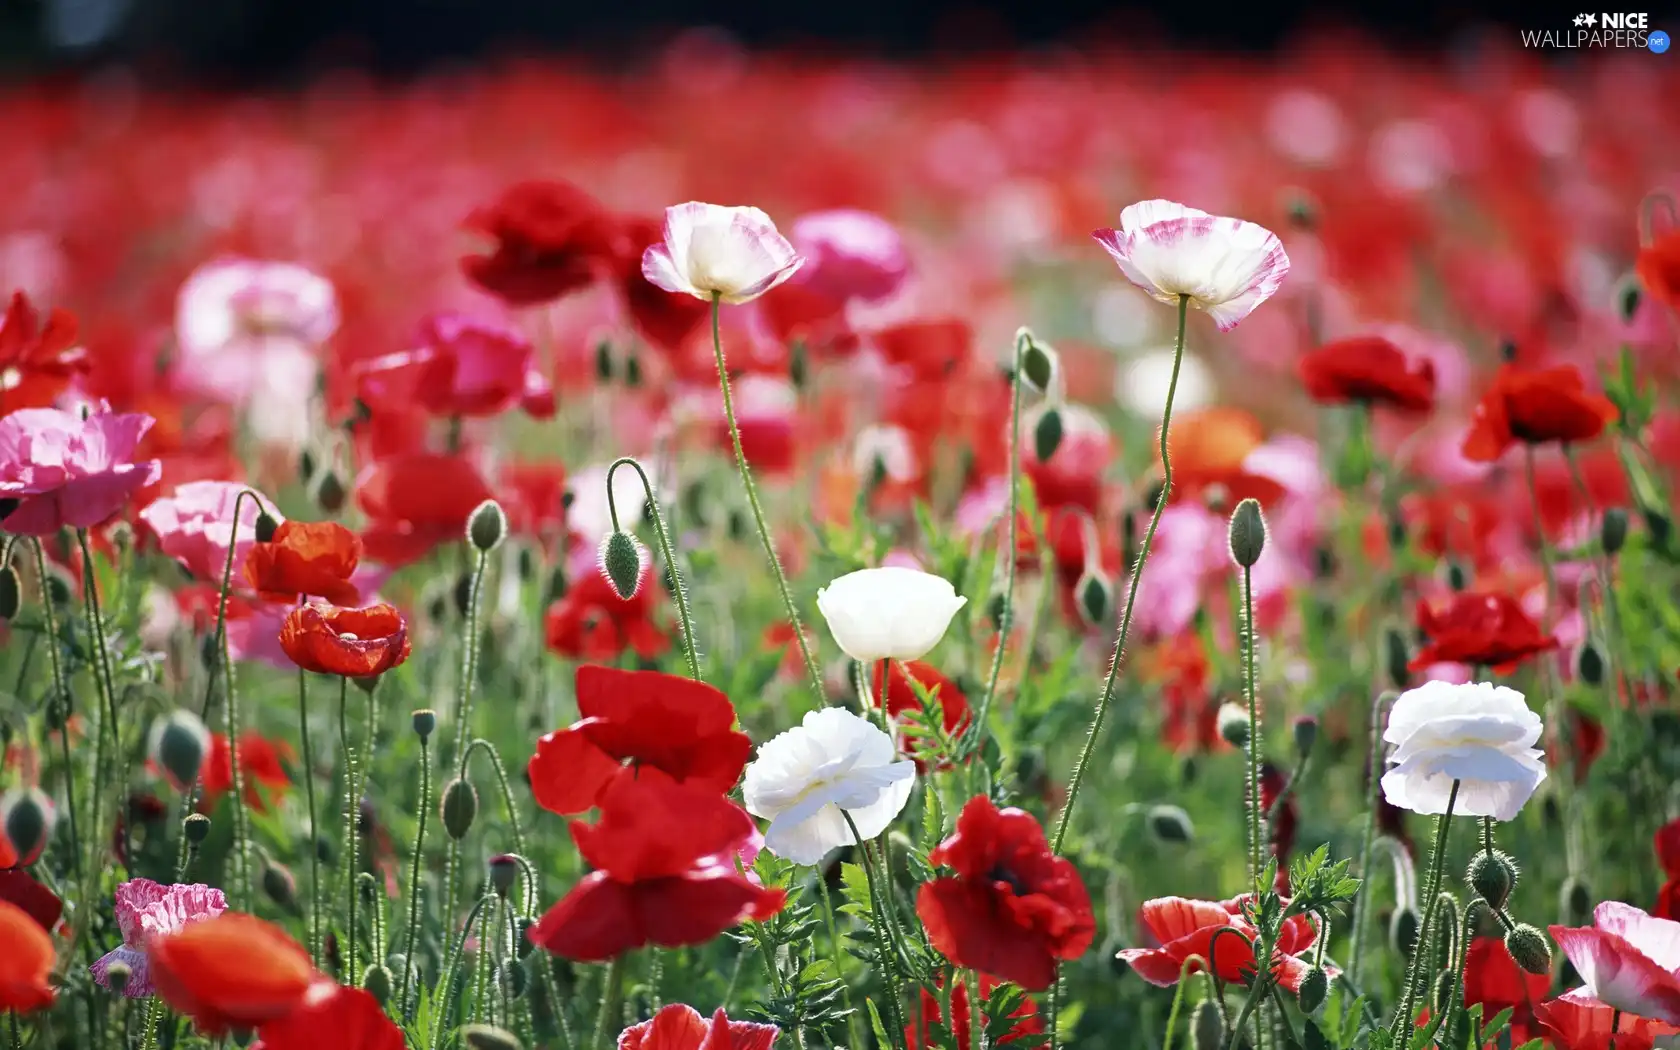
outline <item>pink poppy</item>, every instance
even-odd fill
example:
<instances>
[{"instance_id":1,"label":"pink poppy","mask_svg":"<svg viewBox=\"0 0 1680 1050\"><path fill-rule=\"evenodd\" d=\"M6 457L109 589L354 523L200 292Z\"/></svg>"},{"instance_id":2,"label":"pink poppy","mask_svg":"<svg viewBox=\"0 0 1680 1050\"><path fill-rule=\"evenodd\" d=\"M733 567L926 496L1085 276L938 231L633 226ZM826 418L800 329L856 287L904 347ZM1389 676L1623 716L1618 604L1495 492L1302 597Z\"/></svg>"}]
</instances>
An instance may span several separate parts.
<instances>
[{"instance_id":1,"label":"pink poppy","mask_svg":"<svg viewBox=\"0 0 1680 1050\"><path fill-rule=\"evenodd\" d=\"M121 991L128 998L146 998L153 994L145 944L149 937L174 933L191 923L216 917L228 909L223 891L200 884L164 885L141 877L119 884L114 893L116 914L123 939L122 945L105 954L89 968L95 979L102 987L111 988L109 969L118 961L129 968L130 976Z\"/></svg>"},{"instance_id":2,"label":"pink poppy","mask_svg":"<svg viewBox=\"0 0 1680 1050\"><path fill-rule=\"evenodd\" d=\"M89 528L112 516L140 489L156 481L162 472L159 460L131 462L135 451L154 420L145 414L116 414L103 407L86 415L49 408L22 409L0 419L0 517L7 532L47 536L62 527Z\"/></svg>"},{"instance_id":3,"label":"pink poppy","mask_svg":"<svg viewBox=\"0 0 1680 1050\"><path fill-rule=\"evenodd\" d=\"M1548 1043L1560 1050L1652 1050L1658 1039L1680 1034L1680 1027L1623 1012L1593 998L1583 988L1575 990L1534 1006L1533 1012Z\"/></svg>"},{"instance_id":4,"label":"pink poppy","mask_svg":"<svg viewBox=\"0 0 1680 1050\"><path fill-rule=\"evenodd\" d=\"M365 360L354 367L360 396L371 406L418 404L435 416L493 416L518 404L534 417L545 418L554 414L554 389L537 365L534 347L524 335L514 328L453 311L430 315L421 325L418 347Z\"/></svg>"},{"instance_id":5,"label":"pink poppy","mask_svg":"<svg viewBox=\"0 0 1680 1050\"><path fill-rule=\"evenodd\" d=\"M1680 922L1657 918L1634 906L1615 901L1605 901L1594 910L1594 926L1577 928L1550 926L1549 932L1583 979L1585 993L1615 1009L1641 1017L1680 1025Z\"/></svg>"},{"instance_id":6,"label":"pink poppy","mask_svg":"<svg viewBox=\"0 0 1680 1050\"><path fill-rule=\"evenodd\" d=\"M223 481L194 481L177 486L172 495L153 501L138 513L141 521L156 537L159 547L201 582L219 581L226 569L230 534L235 535L234 569L236 581L252 545L256 542L256 520L265 509L277 522L282 520L273 501L267 498L238 500L247 485ZM236 503L240 511L237 533L232 528Z\"/></svg>"},{"instance_id":7,"label":"pink poppy","mask_svg":"<svg viewBox=\"0 0 1680 1050\"><path fill-rule=\"evenodd\" d=\"M1220 903L1167 896L1143 903L1140 921L1159 947L1128 949L1118 953L1145 981L1161 987L1177 984L1183 965L1192 954L1209 960L1222 981L1246 983L1257 967L1253 943L1258 933L1242 914L1243 897ZM1298 956L1312 948L1318 932L1307 916L1294 916L1285 921L1272 963L1282 986L1293 993L1312 965ZM1225 927L1237 932L1215 938L1214 934ZM1336 971L1326 966L1332 977Z\"/></svg>"}]
</instances>

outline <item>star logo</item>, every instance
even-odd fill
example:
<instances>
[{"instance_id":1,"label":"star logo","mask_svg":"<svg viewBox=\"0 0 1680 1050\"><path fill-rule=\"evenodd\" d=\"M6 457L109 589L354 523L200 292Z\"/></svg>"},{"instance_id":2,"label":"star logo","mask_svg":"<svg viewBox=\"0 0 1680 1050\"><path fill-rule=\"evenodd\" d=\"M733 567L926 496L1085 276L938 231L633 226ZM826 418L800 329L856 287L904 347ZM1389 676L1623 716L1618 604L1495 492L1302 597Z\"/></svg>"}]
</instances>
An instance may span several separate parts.
<instances>
[{"instance_id":1,"label":"star logo","mask_svg":"<svg viewBox=\"0 0 1680 1050\"><path fill-rule=\"evenodd\" d=\"M1588 17L1584 14L1578 14L1574 19L1574 25L1578 27L1584 25Z\"/></svg>"},{"instance_id":2,"label":"star logo","mask_svg":"<svg viewBox=\"0 0 1680 1050\"><path fill-rule=\"evenodd\" d=\"M1588 27L1592 27L1596 25L1597 21L1597 15L1589 13L1585 15L1585 22Z\"/></svg>"}]
</instances>

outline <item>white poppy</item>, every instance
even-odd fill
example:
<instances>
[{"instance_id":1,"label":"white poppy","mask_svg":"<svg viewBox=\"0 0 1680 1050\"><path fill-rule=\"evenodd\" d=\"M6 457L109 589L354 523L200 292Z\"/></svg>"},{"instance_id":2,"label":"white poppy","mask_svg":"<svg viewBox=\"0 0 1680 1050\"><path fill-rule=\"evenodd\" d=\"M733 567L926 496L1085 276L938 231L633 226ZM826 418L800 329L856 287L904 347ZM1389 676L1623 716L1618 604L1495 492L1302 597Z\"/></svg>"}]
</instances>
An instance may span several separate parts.
<instances>
[{"instance_id":1,"label":"white poppy","mask_svg":"<svg viewBox=\"0 0 1680 1050\"><path fill-rule=\"evenodd\" d=\"M1444 814L1454 781L1459 785L1454 814L1468 816L1489 816L1502 821L1512 820L1547 775L1541 750L1535 747L1543 729L1540 718L1529 709L1522 692L1489 683L1453 683L1433 680L1400 695L1391 711L1383 739L1396 747L1387 760L1391 765L1380 783L1389 804L1421 814Z\"/></svg>"},{"instance_id":2,"label":"white poppy","mask_svg":"<svg viewBox=\"0 0 1680 1050\"><path fill-rule=\"evenodd\" d=\"M1222 331L1235 327L1250 312L1277 291L1289 270L1289 260L1278 237L1263 227L1240 219L1215 216L1171 201L1150 199L1123 209L1119 229L1097 229L1092 235L1105 247L1128 280L1162 302L1176 303L1181 295L1188 296L1191 305L1208 312Z\"/></svg>"},{"instance_id":3,"label":"white poppy","mask_svg":"<svg viewBox=\"0 0 1680 1050\"><path fill-rule=\"evenodd\" d=\"M897 757L889 736L873 723L844 709L831 707L808 713L800 726L787 730L760 746L757 759L746 768L743 786L744 805L751 814L771 820L765 834L765 846L776 855L799 864L816 865L830 851L855 841L845 818L849 815L858 835L867 840L881 834L906 805L914 783L915 763Z\"/></svg>"},{"instance_id":4,"label":"white poppy","mask_svg":"<svg viewBox=\"0 0 1680 1050\"><path fill-rule=\"evenodd\" d=\"M889 566L856 571L840 577L818 591L817 604L840 648L855 661L867 662L885 659L914 660L926 655L940 641L956 612L968 601L955 593L953 586L941 577L908 568Z\"/></svg>"},{"instance_id":5,"label":"white poppy","mask_svg":"<svg viewBox=\"0 0 1680 1050\"><path fill-rule=\"evenodd\" d=\"M669 292L688 294L707 301L717 297L726 303L739 304L753 300L789 278L805 262L762 210L750 207L731 207L695 202L667 207L662 241L649 246L642 258L642 274L649 282Z\"/></svg>"}]
</instances>

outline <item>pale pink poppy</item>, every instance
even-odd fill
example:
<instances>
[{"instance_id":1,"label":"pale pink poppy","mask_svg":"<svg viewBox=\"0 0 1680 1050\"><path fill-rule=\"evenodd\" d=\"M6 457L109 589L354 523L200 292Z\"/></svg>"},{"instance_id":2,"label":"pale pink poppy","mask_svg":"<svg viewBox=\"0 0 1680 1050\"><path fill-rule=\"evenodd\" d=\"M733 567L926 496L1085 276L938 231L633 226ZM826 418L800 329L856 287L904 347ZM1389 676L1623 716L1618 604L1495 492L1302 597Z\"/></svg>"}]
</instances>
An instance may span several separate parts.
<instances>
[{"instance_id":1,"label":"pale pink poppy","mask_svg":"<svg viewBox=\"0 0 1680 1050\"><path fill-rule=\"evenodd\" d=\"M238 498L248 487L242 483L219 481L196 481L179 485L170 496L155 500L140 511L139 518L154 535L162 552L173 558L198 581L218 581L226 570L230 536L234 537L234 581L242 578L240 570L252 544L256 542L256 520L265 509L278 522L283 520L271 498ZM237 532L232 528L236 503L240 511Z\"/></svg>"},{"instance_id":2,"label":"pale pink poppy","mask_svg":"<svg viewBox=\"0 0 1680 1050\"><path fill-rule=\"evenodd\" d=\"M327 280L296 264L240 259L223 259L202 266L184 282L177 300L176 329L180 379L192 390L215 395L228 402L243 403L257 393L292 395L286 402L311 391L316 349L336 332L340 316L333 286ZM305 390L269 389L282 379L291 387L302 380Z\"/></svg>"},{"instance_id":3,"label":"pale pink poppy","mask_svg":"<svg viewBox=\"0 0 1680 1050\"><path fill-rule=\"evenodd\" d=\"M89 967L100 986L111 988L109 969L115 962L128 966L130 975L121 990L128 998L145 998L154 994L145 948L148 937L172 934L191 923L216 917L228 909L223 891L200 884L162 884L141 877L119 884L114 893L116 915L123 938L122 945L106 954Z\"/></svg>"},{"instance_id":4,"label":"pale pink poppy","mask_svg":"<svg viewBox=\"0 0 1680 1050\"><path fill-rule=\"evenodd\" d=\"M18 534L47 535L63 527L88 528L114 515L138 490L156 481L162 469L158 460L131 461L142 438L155 421L145 414L115 414L102 407L86 414L47 408L21 409L0 419L0 519L6 531ZM7 513L4 507L15 500L17 505Z\"/></svg>"},{"instance_id":5,"label":"pale pink poppy","mask_svg":"<svg viewBox=\"0 0 1680 1050\"><path fill-rule=\"evenodd\" d=\"M651 245L642 256L642 274L646 280L665 291L733 304L749 302L792 276L804 262L763 211L752 207L728 207L695 201L667 208L662 242Z\"/></svg>"},{"instance_id":6,"label":"pale pink poppy","mask_svg":"<svg viewBox=\"0 0 1680 1050\"><path fill-rule=\"evenodd\" d=\"M792 246L806 261L794 281L801 289L841 304L853 299L874 303L890 297L899 289L908 274L909 265L902 236L892 224L873 213L852 209L838 209L807 214L795 221L790 230Z\"/></svg>"},{"instance_id":7,"label":"pale pink poppy","mask_svg":"<svg viewBox=\"0 0 1680 1050\"><path fill-rule=\"evenodd\" d=\"M1535 1018L1543 1028L1550 1044L1562 1050L1650 1050L1661 1040L1667 1045L1670 1037L1680 1034L1680 1027L1622 1012L1594 998L1584 989L1576 989L1534 1006Z\"/></svg>"},{"instance_id":8,"label":"pale pink poppy","mask_svg":"<svg viewBox=\"0 0 1680 1050\"><path fill-rule=\"evenodd\" d=\"M1289 259L1276 235L1256 224L1239 219L1216 216L1166 200L1146 200L1123 209L1119 229L1099 229L1092 235L1106 248L1126 278L1161 302L1174 303L1186 295L1192 306L1209 312L1222 332L1232 328L1278 290L1289 270Z\"/></svg>"},{"instance_id":9,"label":"pale pink poppy","mask_svg":"<svg viewBox=\"0 0 1680 1050\"><path fill-rule=\"evenodd\" d=\"M1548 931L1585 982L1583 992L1611 1007L1632 1015L1680 1025L1680 922L1653 917L1641 909L1618 901L1605 901L1594 910L1594 926L1575 928L1552 925Z\"/></svg>"}]
</instances>

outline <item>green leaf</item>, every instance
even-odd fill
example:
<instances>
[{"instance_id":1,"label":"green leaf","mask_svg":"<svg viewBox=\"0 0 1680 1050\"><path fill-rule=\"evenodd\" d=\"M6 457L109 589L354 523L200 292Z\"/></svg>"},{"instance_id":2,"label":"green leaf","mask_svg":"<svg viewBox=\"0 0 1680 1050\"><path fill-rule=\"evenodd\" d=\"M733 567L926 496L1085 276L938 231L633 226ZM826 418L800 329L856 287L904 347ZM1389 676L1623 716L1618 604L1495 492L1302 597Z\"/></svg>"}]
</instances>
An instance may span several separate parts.
<instances>
[{"instance_id":1,"label":"green leaf","mask_svg":"<svg viewBox=\"0 0 1680 1050\"><path fill-rule=\"evenodd\" d=\"M865 1001L871 1024L872 1029L876 1038L880 1050L888 1050L895 1045L888 1037L877 1007L873 998L866 998Z\"/></svg>"},{"instance_id":2,"label":"green leaf","mask_svg":"<svg viewBox=\"0 0 1680 1050\"><path fill-rule=\"evenodd\" d=\"M1494 1016L1494 1018L1481 1028L1481 1034L1478 1045L1484 1045L1490 1041L1509 1024L1514 1012L1513 1008L1507 1007ZM1479 1020L1479 1016L1472 1021Z\"/></svg>"},{"instance_id":3,"label":"green leaf","mask_svg":"<svg viewBox=\"0 0 1680 1050\"><path fill-rule=\"evenodd\" d=\"M858 864L848 862L842 864L841 871L842 893L843 902L838 910L872 926L874 915L868 879L863 870Z\"/></svg>"}]
</instances>

